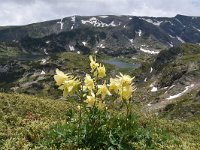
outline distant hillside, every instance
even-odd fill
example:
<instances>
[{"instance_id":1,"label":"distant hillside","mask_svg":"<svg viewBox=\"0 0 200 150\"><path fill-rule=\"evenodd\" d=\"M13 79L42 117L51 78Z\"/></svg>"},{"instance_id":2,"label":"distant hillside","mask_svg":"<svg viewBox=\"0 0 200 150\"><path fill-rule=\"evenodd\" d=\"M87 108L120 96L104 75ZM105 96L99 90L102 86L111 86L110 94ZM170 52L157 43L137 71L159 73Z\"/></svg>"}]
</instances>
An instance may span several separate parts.
<instances>
[{"instance_id":1,"label":"distant hillside","mask_svg":"<svg viewBox=\"0 0 200 150\"><path fill-rule=\"evenodd\" d=\"M132 53L141 52L151 53L155 54L164 49L187 42L192 43L200 43L200 17L194 17L179 15L171 18L161 17L147 17L125 16L76 16L68 17L58 20L49 21L22 26L0 27L0 41L10 41L18 43L23 51L24 52L28 52L34 54L38 54L53 53L59 51L79 51L82 53L96 52L111 54L115 55Z\"/></svg>"}]
</instances>

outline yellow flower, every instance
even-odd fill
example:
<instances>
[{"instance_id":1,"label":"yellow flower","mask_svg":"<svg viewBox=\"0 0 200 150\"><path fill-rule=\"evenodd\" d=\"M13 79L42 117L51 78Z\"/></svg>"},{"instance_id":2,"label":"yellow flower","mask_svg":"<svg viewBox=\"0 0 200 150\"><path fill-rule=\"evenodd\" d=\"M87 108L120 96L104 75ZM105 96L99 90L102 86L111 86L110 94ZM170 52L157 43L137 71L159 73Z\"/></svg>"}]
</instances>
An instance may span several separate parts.
<instances>
[{"instance_id":1,"label":"yellow flower","mask_svg":"<svg viewBox=\"0 0 200 150\"><path fill-rule=\"evenodd\" d=\"M102 78L106 76L106 71L104 65L102 65L100 64L98 68L97 66L98 76L100 78Z\"/></svg>"},{"instance_id":2,"label":"yellow flower","mask_svg":"<svg viewBox=\"0 0 200 150\"><path fill-rule=\"evenodd\" d=\"M84 90L87 89L91 91L95 88L94 86L94 82L90 75L88 74L86 74L84 82L85 83Z\"/></svg>"},{"instance_id":3,"label":"yellow flower","mask_svg":"<svg viewBox=\"0 0 200 150\"><path fill-rule=\"evenodd\" d=\"M68 79L71 79L72 77L68 75L70 74L65 74L61 71L58 69L56 69L56 74L58 75L54 75L54 80L55 80L57 85L60 86L62 84L63 84L64 81Z\"/></svg>"},{"instance_id":4,"label":"yellow flower","mask_svg":"<svg viewBox=\"0 0 200 150\"><path fill-rule=\"evenodd\" d=\"M134 77L132 78L128 75L124 75L121 73L120 72L120 76L116 76L119 78L117 79L120 79L122 85L125 86L126 86L131 84L133 79L134 79Z\"/></svg>"},{"instance_id":5,"label":"yellow flower","mask_svg":"<svg viewBox=\"0 0 200 150\"><path fill-rule=\"evenodd\" d=\"M120 88L121 88L121 83L119 79L117 78L112 79L114 78L110 78L110 85L109 90L111 91L115 91L113 92L118 93Z\"/></svg>"},{"instance_id":6,"label":"yellow flower","mask_svg":"<svg viewBox=\"0 0 200 150\"><path fill-rule=\"evenodd\" d=\"M59 89L63 90L63 96L73 95L77 90L80 83L80 81L75 79L71 79L73 80L65 80L63 84L63 85L60 86Z\"/></svg>"},{"instance_id":7,"label":"yellow flower","mask_svg":"<svg viewBox=\"0 0 200 150\"><path fill-rule=\"evenodd\" d=\"M130 85L128 86L123 87L123 89L124 90L120 91L120 96L125 100L129 100L132 96L133 91L133 87Z\"/></svg>"},{"instance_id":8,"label":"yellow flower","mask_svg":"<svg viewBox=\"0 0 200 150\"><path fill-rule=\"evenodd\" d=\"M105 99L106 94L107 95L111 95L111 94L108 89L106 85L106 83L102 84L104 85L98 85L98 90L97 95L100 95L101 93L101 98L104 99Z\"/></svg>"},{"instance_id":9,"label":"yellow flower","mask_svg":"<svg viewBox=\"0 0 200 150\"><path fill-rule=\"evenodd\" d=\"M97 106L98 109L102 111L106 108L106 106L105 102L101 101L98 101Z\"/></svg>"},{"instance_id":10,"label":"yellow flower","mask_svg":"<svg viewBox=\"0 0 200 150\"><path fill-rule=\"evenodd\" d=\"M87 99L83 102L87 103L88 108L89 107L93 107L95 104L95 100L96 102L95 97L95 96L93 92L92 91L91 96L87 96Z\"/></svg>"},{"instance_id":11,"label":"yellow flower","mask_svg":"<svg viewBox=\"0 0 200 150\"><path fill-rule=\"evenodd\" d=\"M96 63L96 58L92 59L94 58L90 55L89 57L90 61L90 66L92 70L90 71L92 72L96 69L99 65L100 64Z\"/></svg>"}]
</instances>

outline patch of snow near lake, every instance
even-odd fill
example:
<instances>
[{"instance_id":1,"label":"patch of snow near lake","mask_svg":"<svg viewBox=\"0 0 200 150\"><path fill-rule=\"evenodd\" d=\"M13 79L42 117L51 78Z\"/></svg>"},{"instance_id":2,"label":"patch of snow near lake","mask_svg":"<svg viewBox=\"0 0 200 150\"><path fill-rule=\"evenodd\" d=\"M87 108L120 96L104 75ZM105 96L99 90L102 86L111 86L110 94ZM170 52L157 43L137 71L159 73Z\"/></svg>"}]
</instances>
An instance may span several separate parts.
<instances>
[{"instance_id":1,"label":"patch of snow near lake","mask_svg":"<svg viewBox=\"0 0 200 150\"><path fill-rule=\"evenodd\" d=\"M77 51L77 54L80 54L80 51Z\"/></svg>"},{"instance_id":2,"label":"patch of snow near lake","mask_svg":"<svg viewBox=\"0 0 200 150\"><path fill-rule=\"evenodd\" d=\"M173 85L168 88L171 89L176 86L174 85Z\"/></svg>"},{"instance_id":3,"label":"patch of snow near lake","mask_svg":"<svg viewBox=\"0 0 200 150\"><path fill-rule=\"evenodd\" d=\"M185 43L185 41L179 37L177 35L176 37L181 43Z\"/></svg>"},{"instance_id":4,"label":"patch of snow near lake","mask_svg":"<svg viewBox=\"0 0 200 150\"><path fill-rule=\"evenodd\" d=\"M136 60L137 58L136 57L132 57L131 59Z\"/></svg>"},{"instance_id":5,"label":"patch of snow near lake","mask_svg":"<svg viewBox=\"0 0 200 150\"><path fill-rule=\"evenodd\" d=\"M155 85L151 84L150 87L153 87Z\"/></svg>"},{"instance_id":6,"label":"patch of snow near lake","mask_svg":"<svg viewBox=\"0 0 200 150\"><path fill-rule=\"evenodd\" d=\"M169 46L172 47L173 47L173 44L172 44L168 42Z\"/></svg>"},{"instance_id":7,"label":"patch of snow near lake","mask_svg":"<svg viewBox=\"0 0 200 150\"><path fill-rule=\"evenodd\" d=\"M64 23L62 21L63 19L61 19L61 21L56 23L60 24L60 28L62 31Z\"/></svg>"},{"instance_id":8,"label":"patch of snow near lake","mask_svg":"<svg viewBox=\"0 0 200 150\"><path fill-rule=\"evenodd\" d=\"M46 63L46 59L42 59L41 62L42 64Z\"/></svg>"},{"instance_id":9,"label":"patch of snow near lake","mask_svg":"<svg viewBox=\"0 0 200 150\"><path fill-rule=\"evenodd\" d=\"M150 107L150 106L153 104L149 103L146 105Z\"/></svg>"},{"instance_id":10,"label":"patch of snow near lake","mask_svg":"<svg viewBox=\"0 0 200 150\"><path fill-rule=\"evenodd\" d=\"M175 38L175 37L169 34L168 34L171 38Z\"/></svg>"},{"instance_id":11,"label":"patch of snow near lake","mask_svg":"<svg viewBox=\"0 0 200 150\"><path fill-rule=\"evenodd\" d=\"M100 46L96 46L102 48L103 49L106 47L102 44L98 45Z\"/></svg>"},{"instance_id":12,"label":"patch of snow near lake","mask_svg":"<svg viewBox=\"0 0 200 150\"><path fill-rule=\"evenodd\" d=\"M44 52L47 56L48 54L48 53L46 49L44 49Z\"/></svg>"},{"instance_id":13,"label":"patch of snow near lake","mask_svg":"<svg viewBox=\"0 0 200 150\"><path fill-rule=\"evenodd\" d=\"M152 87L151 92L155 92L158 91L157 87Z\"/></svg>"},{"instance_id":14,"label":"patch of snow near lake","mask_svg":"<svg viewBox=\"0 0 200 150\"><path fill-rule=\"evenodd\" d=\"M115 21L113 21L109 24L104 23L96 18L94 17L93 17L88 20L81 20L82 24L90 23L91 24L96 27L106 27L111 26L115 26L117 25L113 22Z\"/></svg>"},{"instance_id":15,"label":"patch of snow near lake","mask_svg":"<svg viewBox=\"0 0 200 150\"><path fill-rule=\"evenodd\" d=\"M74 46L69 45L70 51L74 51L75 50Z\"/></svg>"},{"instance_id":16,"label":"patch of snow near lake","mask_svg":"<svg viewBox=\"0 0 200 150\"><path fill-rule=\"evenodd\" d=\"M153 54L158 54L159 52L158 51L148 50L140 47L140 50L146 53Z\"/></svg>"},{"instance_id":17,"label":"patch of snow near lake","mask_svg":"<svg viewBox=\"0 0 200 150\"><path fill-rule=\"evenodd\" d=\"M184 91L182 91L182 92L172 96L170 96L167 98L165 99L169 100L177 98L181 96L185 93L191 88L194 87L194 84L189 85L191 86L186 86Z\"/></svg>"},{"instance_id":18,"label":"patch of snow near lake","mask_svg":"<svg viewBox=\"0 0 200 150\"><path fill-rule=\"evenodd\" d=\"M151 66L150 73L152 73L153 69Z\"/></svg>"},{"instance_id":19,"label":"patch of snow near lake","mask_svg":"<svg viewBox=\"0 0 200 150\"><path fill-rule=\"evenodd\" d=\"M82 43L85 47L87 43L83 41Z\"/></svg>"},{"instance_id":20,"label":"patch of snow near lake","mask_svg":"<svg viewBox=\"0 0 200 150\"><path fill-rule=\"evenodd\" d=\"M42 70L40 74L42 75L47 74Z\"/></svg>"}]
</instances>

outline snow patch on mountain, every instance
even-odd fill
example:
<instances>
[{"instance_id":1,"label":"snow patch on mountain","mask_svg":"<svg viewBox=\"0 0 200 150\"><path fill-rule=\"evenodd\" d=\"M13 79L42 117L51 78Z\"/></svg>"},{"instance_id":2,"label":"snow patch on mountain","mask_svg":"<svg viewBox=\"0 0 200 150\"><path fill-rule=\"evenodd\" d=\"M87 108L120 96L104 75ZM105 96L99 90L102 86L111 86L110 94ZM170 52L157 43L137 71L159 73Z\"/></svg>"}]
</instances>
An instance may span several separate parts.
<instances>
[{"instance_id":1,"label":"snow patch on mountain","mask_svg":"<svg viewBox=\"0 0 200 150\"><path fill-rule=\"evenodd\" d=\"M70 51L74 51L75 50L74 46L69 45L69 47Z\"/></svg>"},{"instance_id":2,"label":"snow patch on mountain","mask_svg":"<svg viewBox=\"0 0 200 150\"><path fill-rule=\"evenodd\" d=\"M161 26L160 25L163 21L154 20L150 19L142 18L141 19L146 21L157 26Z\"/></svg>"},{"instance_id":3,"label":"snow patch on mountain","mask_svg":"<svg viewBox=\"0 0 200 150\"><path fill-rule=\"evenodd\" d=\"M153 69L151 66L150 73L152 73Z\"/></svg>"},{"instance_id":4,"label":"snow patch on mountain","mask_svg":"<svg viewBox=\"0 0 200 150\"><path fill-rule=\"evenodd\" d=\"M42 70L40 74L42 75L47 74Z\"/></svg>"},{"instance_id":5,"label":"snow patch on mountain","mask_svg":"<svg viewBox=\"0 0 200 150\"><path fill-rule=\"evenodd\" d=\"M72 16L71 19L72 22L75 22L75 16Z\"/></svg>"},{"instance_id":6,"label":"snow patch on mountain","mask_svg":"<svg viewBox=\"0 0 200 150\"><path fill-rule=\"evenodd\" d=\"M151 50L145 49L140 47L140 50L146 53L153 54L158 54L160 52L158 51Z\"/></svg>"},{"instance_id":7,"label":"snow patch on mountain","mask_svg":"<svg viewBox=\"0 0 200 150\"><path fill-rule=\"evenodd\" d=\"M96 27L104 27L113 26L113 27L117 25L113 22L115 21L113 21L109 24L104 23L96 18L94 17L93 17L88 20L81 20L82 24L86 24L87 23L91 24Z\"/></svg>"},{"instance_id":8,"label":"snow patch on mountain","mask_svg":"<svg viewBox=\"0 0 200 150\"><path fill-rule=\"evenodd\" d=\"M184 91L181 92L175 95L171 96L170 96L167 98L165 99L169 100L177 98L181 96L185 93L191 88L194 87L194 84L189 85L191 86L186 86Z\"/></svg>"},{"instance_id":9,"label":"snow patch on mountain","mask_svg":"<svg viewBox=\"0 0 200 150\"><path fill-rule=\"evenodd\" d=\"M109 16L98 16L101 18L107 18Z\"/></svg>"},{"instance_id":10,"label":"snow patch on mountain","mask_svg":"<svg viewBox=\"0 0 200 150\"><path fill-rule=\"evenodd\" d=\"M175 37L182 43L185 43L185 41L181 38L178 36Z\"/></svg>"},{"instance_id":11,"label":"snow patch on mountain","mask_svg":"<svg viewBox=\"0 0 200 150\"><path fill-rule=\"evenodd\" d=\"M185 27L185 26L181 21L176 18L174 19L180 24Z\"/></svg>"},{"instance_id":12,"label":"snow patch on mountain","mask_svg":"<svg viewBox=\"0 0 200 150\"><path fill-rule=\"evenodd\" d=\"M82 43L85 47L87 43L87 42L83 41Z\"/></svg>"},{"instance_id":13,"label":"snow patch on mountain","mask_svg":"<svg viewBox=\"0 0 200 150\"><path fill-rule=\"evenodd\" d=\"M62 31L64 23L63 22L62 23L63 19L60 19L62 20L56 23L60 24L60 28Z\"/></svg>"},{"instance_id":14,"label":"snow patch on mountain","mask_svg":"<svg viewBox=\"0 0 200 150\"><path fill-rule=\"evenodd\" d=\"M197 28L193 26L193 28L197 30L199 33L200 31L200 29Z\"/></svg>"},{"instance_id":15,"label":"snow patch on mountain","mask_svg":"<svg viewBox=\"0 0 200 150\"><path fill-rule=\"evenodd\" d=\"M46 59L42 59L41 62L43 64L45 64L47 60Z\"/></svg>"},{"instance_id":16,"label":"snow patch on mountain","mask_svg":"<svg viewBox=\"0 0 200 150\"><path fill-rule=\"evenodd\" d=\"M139 32L135 32L137 33L140 38L142 34L142 30L137 31Z\"/></svg>"},{"instance_id":17,"label":"snow patch on mountain","mask_svg":"<svg viewBox=\"0 0 200 150\"><path fill-rule=\"evenodd\" d=\"M129 39L130 42L133 43L133 39Z\"/></svg>"},{"instance_id":18,"label":"snow patch on mountain","mask_svg":"<svg viewBox=\"0 0 200 150\"><path fill-rule=\"evenodd\" d=\"M44 49L44 52L47 56L48 54L48 53L46 49Z\"/></svg>"},{"instance_id":19,"label":"snow patch on mountain","mask_svg":"<svg viewBox=\"0 0 200 150\"><path fill-rule=\"evenodd\" d=\"M98 47L104 49L106 47L102 44L101 44L96 47Z\"/></svg>"},{"instance_id":20,"label":"snow patch on mountain","mask_svg":"<svg viewBox=\"0 0 200 150\"><path fill-rule=\"evenodd\" d=\"M157 87L152 87L151 92L155 92L158 91Z\"/></svg>"}]
</instances>

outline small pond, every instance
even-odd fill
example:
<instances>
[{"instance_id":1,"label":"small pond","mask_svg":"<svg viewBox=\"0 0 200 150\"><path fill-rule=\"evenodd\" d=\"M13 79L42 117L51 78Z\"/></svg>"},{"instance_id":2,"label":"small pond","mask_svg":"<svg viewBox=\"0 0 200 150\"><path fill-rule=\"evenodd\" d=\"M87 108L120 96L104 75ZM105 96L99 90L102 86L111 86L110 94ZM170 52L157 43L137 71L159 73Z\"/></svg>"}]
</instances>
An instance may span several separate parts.
<instances>
[{"instance_id":1,"label":"small pond","mask_svg":"<svg viewBox=\"0 0 200 150\"><path fill-rule=\"evenodd\" d=\"M136 63L132 63L126 62L116 58L110 58L112 59L104 60L104 62L108 64L113 65L117 68L123 69L124 68L129 68L136 69L140 67L141 65Z\"/></svg>"}]
</instances>

